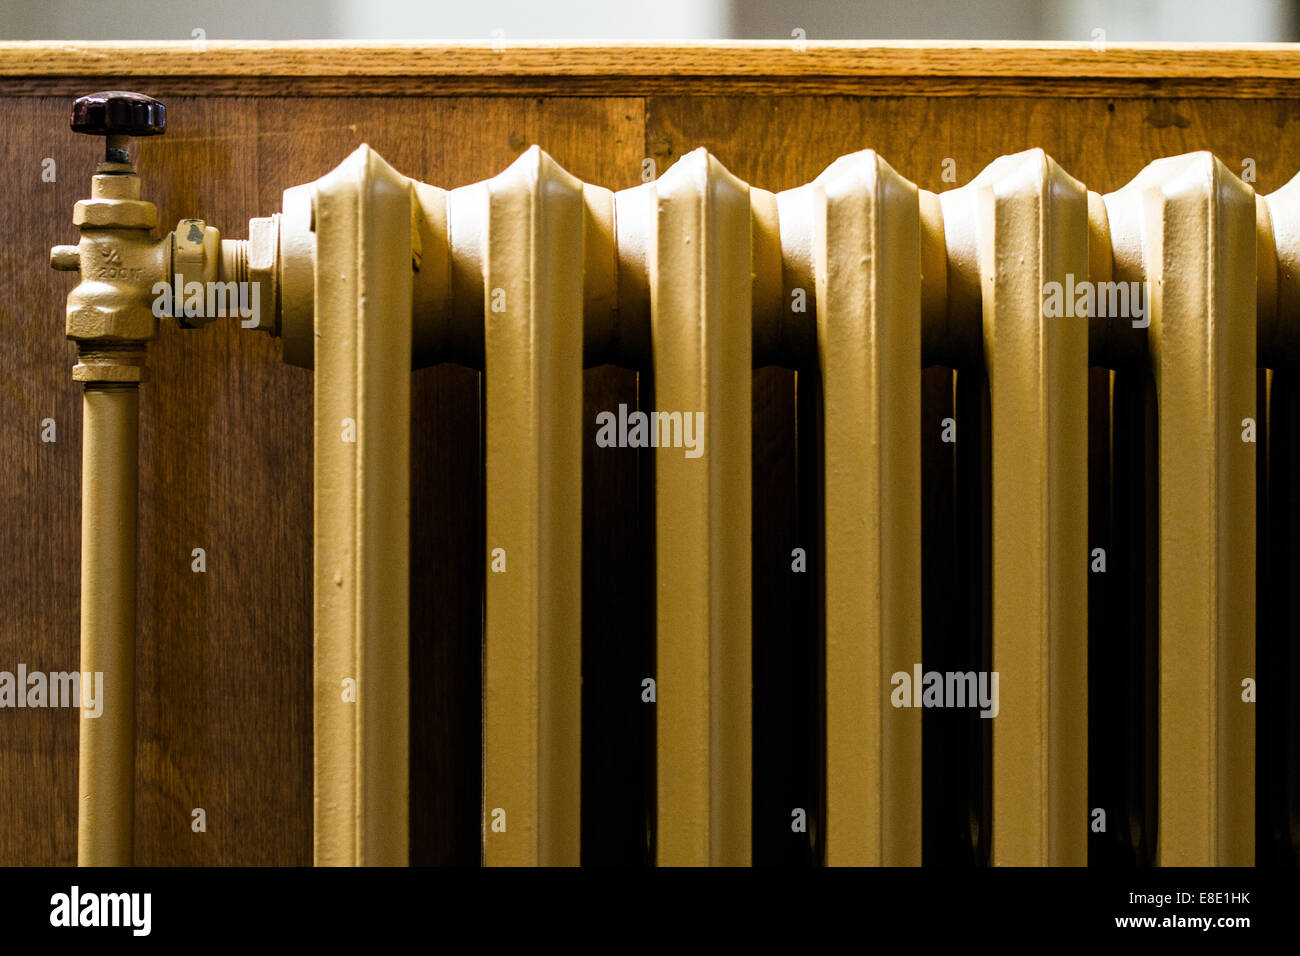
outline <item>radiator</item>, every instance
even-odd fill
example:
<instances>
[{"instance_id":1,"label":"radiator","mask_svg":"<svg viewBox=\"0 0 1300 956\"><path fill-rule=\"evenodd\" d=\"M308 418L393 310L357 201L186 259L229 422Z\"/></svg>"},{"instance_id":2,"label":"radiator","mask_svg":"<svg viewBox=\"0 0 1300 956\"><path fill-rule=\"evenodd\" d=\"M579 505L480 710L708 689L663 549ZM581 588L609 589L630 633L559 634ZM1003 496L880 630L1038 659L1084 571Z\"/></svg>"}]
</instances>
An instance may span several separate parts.
<instances>
[{"instance_id":1,"label":"radiator","mask_svg":"<svg viewBox=\"0 0 1300 956\"><path fill-rule=\"evenodd\" d=\"M616 193L576 180L535 146L495 179L448 192L407 179L364 146L329 176L288 193L280 229L286 297L295 250L315 248L314 283L300 276L299 300L283 308L287 360L315 365L316 857L318 864L405 863L410 363L453 359L483 368L486 487L482 856L488 866L580 863L582 450L585 431L607 428L606 443L649 445L623 410L583 420L583 367L611 361L653 373L655 652L655 860L661 865L745 865L752 861L751 375L758 364L795 366L820 411L821 543L809 559L821 569L822 739L808 742L824 763L824 863L918 865L922 857L924 710L991 683L987 854L992 865L1085 864L1093 812L1088 797L1089 579L1107 560L1089 534L1089 416L1110 424L1115 455L1144 413L1142 379L1154 385L1137 482L1150 490L1151 611L1157 623L1148 731L1154 735L1155 863L1209 865L1252 864L1255 830L1256 459L1261 431L1255 376L1282 342L1296 288L1297 186L1260 198L1208 152L1156 161L1115 194L1092 194L1039 149L997 159L967 185L937 196L919 189L870 150L840 158L810 185L774 195L740 181L703 149L685 156L656 180ZM956 369L957 410L940 441L986 456L987 671L935 684L922 656L922 390L925 366ZM960 380L986 383L983 414L971 410ZM1103 376L1105 403L1089 408L1089 371ZM338 690L353 676L360 691L352 704Z\"/></svg>"},{"instance_id":2,"label":"radiator","mask_svg":"<svg viewBox=\"0 0 1300 956\"><path fill-rule=\"evenodd\" d=\"M1098 196L1037 149L998 158L968 184L937 195L917 187L870 149L837 160L809 185L775 194L747 185L703 149L688 154L657 178L618 193L577 180L535 146L494 179L449 191L409 179L364 145L324 178L285 192L283 212L257 227L274 235L276 324L287 362L314 368L314 840L317 865L408 863L410 514L411 368L450 360L482 370L484 458L482 849L485 865L576 865L582 861L583 456L593 437L604 455L652 455L654 667L636 692L655 715L651 850L658 865L750 865L754 850L754 635L753 373L770 364L796 369L799 400L808 404L818 533L787 562L816 581L817 727L805 741L820 770L814 818L818 861L830 865L919 865L937 806L926 759L955 758L979 862L995 865L1085 865L1097 825L1139 829L1150 862L1166 865L1252 865L1256 853L1256 602L1282 600L1257 571L1257 527L1289 506L1290 461L1282 447L1295 426L1288 383L1270 371L1291 361L1300 284L1300 184L1261 198L1209 152L1156 160L1120 191ZM583 412L583 369L613 362L653 379L653 406ZM1133 774L1112 804L1089 800L1089 742L1113 728ZM1290 789L1287 806L1268 810L1288 841L1300 832ZM1275 668L1294 668L1294 654L1261 629ZM930 714L961 710L961 723L937 724Z\"/></svg>"}]
</instances>

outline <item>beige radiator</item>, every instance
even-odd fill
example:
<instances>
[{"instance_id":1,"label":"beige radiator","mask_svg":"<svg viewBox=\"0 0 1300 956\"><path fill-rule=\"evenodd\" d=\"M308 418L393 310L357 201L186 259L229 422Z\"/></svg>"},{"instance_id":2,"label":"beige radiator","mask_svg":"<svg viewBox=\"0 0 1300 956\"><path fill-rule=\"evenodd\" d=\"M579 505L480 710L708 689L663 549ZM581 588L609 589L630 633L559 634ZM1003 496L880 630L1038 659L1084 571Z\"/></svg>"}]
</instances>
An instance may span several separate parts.
<instances>
[{"instance_id":1,"label":"beige radiator","mask_svg":"<svg viewBox=\"0 0 1300 956\"><path fill-rule=\"evenodd\" d=\"M1296 291L1296 188L1259 198L1208 152L1156 161L1119 192L1098 197L1037 149L998 159L967 185L937 197L919 189L870 150L839 159L810 185L775 195L742 183L701 149L652 181L617 194L576 180L535 147L493 180L448 192L408 180L364 146L325 179L289 192L280 225L286 358L316 366L316 862L406 862L409 365L446 358L483 368L486 491L482 857L488 865L580 863L582 450L585 431L606 428L605 443L655 446L655 859L661 866L751 863L752 795L751 375L758 364L794 365L820 408L822 530L823 680L824 805L824 862L834 865L921 863L923 711L980 691L991 732L989 862L1000 865L1085 864L1094 808L1088 807L1088 586L1100 556L1089 541L1089 418L1117 411L1125 376L1150 377L1156 440L1146 458L1158 568L1152 582L1158 629L1155 863L1215 865L1253 863L1257 440L1256 372L1284 342ZM926 365L987 383L989 672L932 680L922 662L922 382ZM653 373L655 406L645 423L582 418L583 367L607 361ZM978 417L943 421L946 443L980 440ZM1108 377L1110 403L1089 408L1089 368ZM314 281L289 275L314 246ZM355 677L355 703L339 690Z\"/></svg>"},{"instance_id":2,"label":"beige radiator","mask_svg":"<svg viewBox=\"0 0 1300 956\"><path fill-rule=\"evenodd\" d=\"M775 195L742 182L702 149L640 186L616 193L575 179L535 146L494 179L447 191L406 178L364 145L324 178L286 191L282 214L254 222L252 243L227 247L222 276L260 281L288 362L314 368L314 839L321 866L408 862L410 525L411 369L447 360L482 369L484 473L482 849L486 865L576 865L583 860L583 452L651 456L654 668L636 689L655 723L648 845L658 865L750 865L755 823L755 551L753 374L768 365L792 368L808 415L817 535L783 560L816 582L817 724L801 742L817 765L818 807L790 809L791 827L815 823L816 861L831 865L919 865L943 784L925 783L935 756L963 761L978 861L998 865L1085 865L1097 827L1138 827L1154 864L1251 865L1255 857L1257 523L1269 501L1268 438L1288 439L1270 423L1276 361L1293 356L1300 289L1300 185L1260 198L1209 152L1156 160L1115 194L1091 193L1039 149L997 159L967 185L935 196L869 150L840 158L810 184ZM1128 730L1137 739L1139 809L1089 801L1089 735L1110 724L1089 710L1089 643L1139 675ZM650 407L584 409L584 368L618 364L653 381ZM1125 566L1130 614L1111 632L1088 624L1116 562ZM122 776L109 751L83 752L83 829L94 825L95 767ZM935 662L958 622L968 648L957 671ZM944 511L963 514L961 542L933 530ZM946 600L935 583L939 566L973 598ZM930 720L940 710L964 713L959 729Z\"/></svg>"}]
</instances>

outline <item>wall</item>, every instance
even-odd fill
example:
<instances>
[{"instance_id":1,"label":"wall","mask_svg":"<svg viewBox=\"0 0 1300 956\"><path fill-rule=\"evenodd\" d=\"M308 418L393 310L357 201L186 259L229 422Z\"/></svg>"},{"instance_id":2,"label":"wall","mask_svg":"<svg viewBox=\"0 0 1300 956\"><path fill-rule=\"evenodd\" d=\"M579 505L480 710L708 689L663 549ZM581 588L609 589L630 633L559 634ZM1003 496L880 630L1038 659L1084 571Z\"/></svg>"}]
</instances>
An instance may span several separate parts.
<instances>
[{"instance_id":1,"label":"wall","mask_svg":"<svg viewBox=\"0 0 1300 956\"><path fill-rule=\"evenodd\" d=\"M131 86L165 99L169 133L138 148L145 195L158 205L162 225L195 214L242 238L248 218L277 211L284 188L320 177L365 141L406 174L449 188L495 176L531 143L538 143L576 176L617 190L638 184L644 156L663 170L688 150L705 145L737 176L771 191L805 184L841 154L871 146L923 188L938 191L962 184L998 155L1040 145L1093 190L1114 191L1155 157L1212 149L1236 170L1246 154L1256 161L1258 191L1276 190L1300 167L1300 100L1295 91L1243 97L1151 95L1149 83L1113 84L1099 97L1080 84L991 96L982 84L903 84L870 96L811 93L794 80L779 93L752 94L708 87L672 96L610 88L606 95L430 95L426 84L409 95L367 96L365 79L338 80L343 93L316 94L235 78L213 84L212 96L180 95L193 81L144 78ZM219 323L199 332L166 327L150 349L151 380L142 388L136 860L145 864L309 864L311 857L311 373L284 365L272 340ZM100 145L66 128L71 95L113 85L103 77L42 82L0 78L0 160L12 178L0 201L0 353L8 361L0 396L0 543L0 669L69 670L77 664L80 394L70 377L75 348L63 338L63 300L75 280L48 268L49 246L76 240L71 207L84 194ZM413 439L412 862L477 863L481 529L477 373L442 365L415 373ZM808 529L808 500L800 498L795 373L772 368L756 373L755 513L766 516L756 535L756 728L758 809L817 799L804 732L816 732L808 701L811 636L791 623L808 618L810 594L785 591L771 571ZM0 711L0 864L71 864L75 858L77 723L73 710ZM586 465L588 542L587 590L603 597L585 608L588 673L623 681L639 674L650 637L635 624L645 596L637 574L601 568L599 557L644 550L648 526L642 511L617 507L636 494L637 473L589 458ZM614 863L634 861L644 846L644 717L596 681L584 801ZM634 373L599 368L588 372L587 407L605 408L638 398ZM813 850L759 813L755 859L806 863ZM206 574L190 571L190 550L201 545L209 554ZM194 807L207 809L208 833L189 829ZM58 442L42 443L40 422L56 419ZM57 182L40 180L43 158L57 161ZM941 179L946 158L955 161L956 184Z\"/></svg>"}]
</instances>

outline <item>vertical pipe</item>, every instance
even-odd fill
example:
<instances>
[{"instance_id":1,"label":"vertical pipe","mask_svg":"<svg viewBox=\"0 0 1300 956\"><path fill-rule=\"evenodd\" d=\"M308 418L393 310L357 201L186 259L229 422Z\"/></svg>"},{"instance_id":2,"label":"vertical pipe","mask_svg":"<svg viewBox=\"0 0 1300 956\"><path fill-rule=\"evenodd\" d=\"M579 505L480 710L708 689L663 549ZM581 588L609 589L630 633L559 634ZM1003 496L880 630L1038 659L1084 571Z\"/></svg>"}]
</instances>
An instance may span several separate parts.
<instances>
[{"instance_id":1,"label":"vertical pipe","mask_svg":"<svg viewBox=\"0 0 1300 956\"><path fill-rule=\"evenodd\" d=\"M998 708L993 721L993 783L992 862L996 865L1081 865L1086 862L1087 430L1088 313L1052 309L1051 290L1074 302L1073 285L1088 277L1087 191L1039 149L997 159L967 186L942 195L946 231L959 245L955 258L970 287L980 290L985 365L990 383L992 440L992 517L993 671L998 674Z\"/></svg>"},{"instance_id":2,"label":"vertical pipe","mask_svg":"<svg viewBox=\"0 0 1300 956\"><path fill-rule=\"evenodd\" d=\"M405 865L408 859L409 667L409 473L412 330L412 195L410 183L364 144L335 170L317 182L314 203L317 256L315 275L314 480L314 857L317 865Z\"/></svg>"},{"instance_id":3,"label":"vertical pipe","mask_svg":"<svg viewBox=\"0 0 1300 956\"><path fill-rule=\"evenodd\" d=\"M748 187L702 149L689 153L653 184L657 201L648 247L656 416L650 415L648 427L670 429L673 416L691 431L696 449L689 449L682 434L673 445L660 441L656 452L658 801L657 858L659 865L749 865L752 851L751 582L751 218Z\"/></svg>"},{"instance_id":4,"label":"vertical pipe","mask_svg":"<svg viewBox=\"0 0 1300 956\"><path fill-rule=\"evenodd\" d=\"M1160 865L1252 865L1254 858L1254 704L1243 700L1243 681L1255 675L1255 444L1246 420L1256 417L1256 203L1254 193L1208 151L1154 161L1122 190L1106 197L1118 272L1138 273L1149 285L1149 351L1158 400L1159 564L1159 782L1157 860Z\"/></svg>"},{"instance_id":5,"label":"vertical pipe","mask_svg":"<svg viewBox=\"0 0 1300 956\"><path fill-rule=\"evenodd\" d=\"M535 146L486 186L485 327L487 571L484 676L484 859L487 865L578 865L580 861L581 738L581 559L584 205L582 184Z\"/></svg>"},{"instance_id":6,"label":"vertical pipe","mask_svg":"<svg viewBox=\"0 0 1300 956\"><path fill-rule=\"evenodd\" d=\"M83 681L102 673L102 714L92 718L83 705L80 716L78 838L78 863L82 866L122 866L132 864L135 742L134 675L138 461L138 386L134 384L86 383L83 400L83 465L81 603L81 668Z\"/></svg>"}]
</instances>

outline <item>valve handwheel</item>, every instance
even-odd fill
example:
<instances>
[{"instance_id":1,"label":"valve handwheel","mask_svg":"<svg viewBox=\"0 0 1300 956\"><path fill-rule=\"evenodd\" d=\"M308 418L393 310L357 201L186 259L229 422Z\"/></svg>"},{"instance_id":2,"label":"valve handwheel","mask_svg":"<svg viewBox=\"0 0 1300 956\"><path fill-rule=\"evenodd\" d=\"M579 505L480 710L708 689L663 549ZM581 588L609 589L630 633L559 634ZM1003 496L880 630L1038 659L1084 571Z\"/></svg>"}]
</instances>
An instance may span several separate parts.
<instances>
[{"instance_id":1,"label":"valve handwheel","mask_svg":"<svg viewBox=\"0 0 1300 956\"><path fill-rule=\"evenodd\" d=\"M123 91L108 91L89 94L75 100L71 120L71 128L76 132L94 135L113 135L144 136L164 133L166 124L166 110L162 103L146 95Z\"/></svg>"},{"instance_id":2,"label":"valve handwheel","mask_svg":"<svg viewBox=\"0 0 1300 956\"><path fill-rule=\"evenodd\" d=\"M153 98L139 93L124 91L103 91L76 98L73 107L70 126L75 132L108 137L106 159L107 163L129 163L127 138L133 136L150 136L164 133L166 126L166 110L164 104Z\"/></svg>"}]
</instances>

